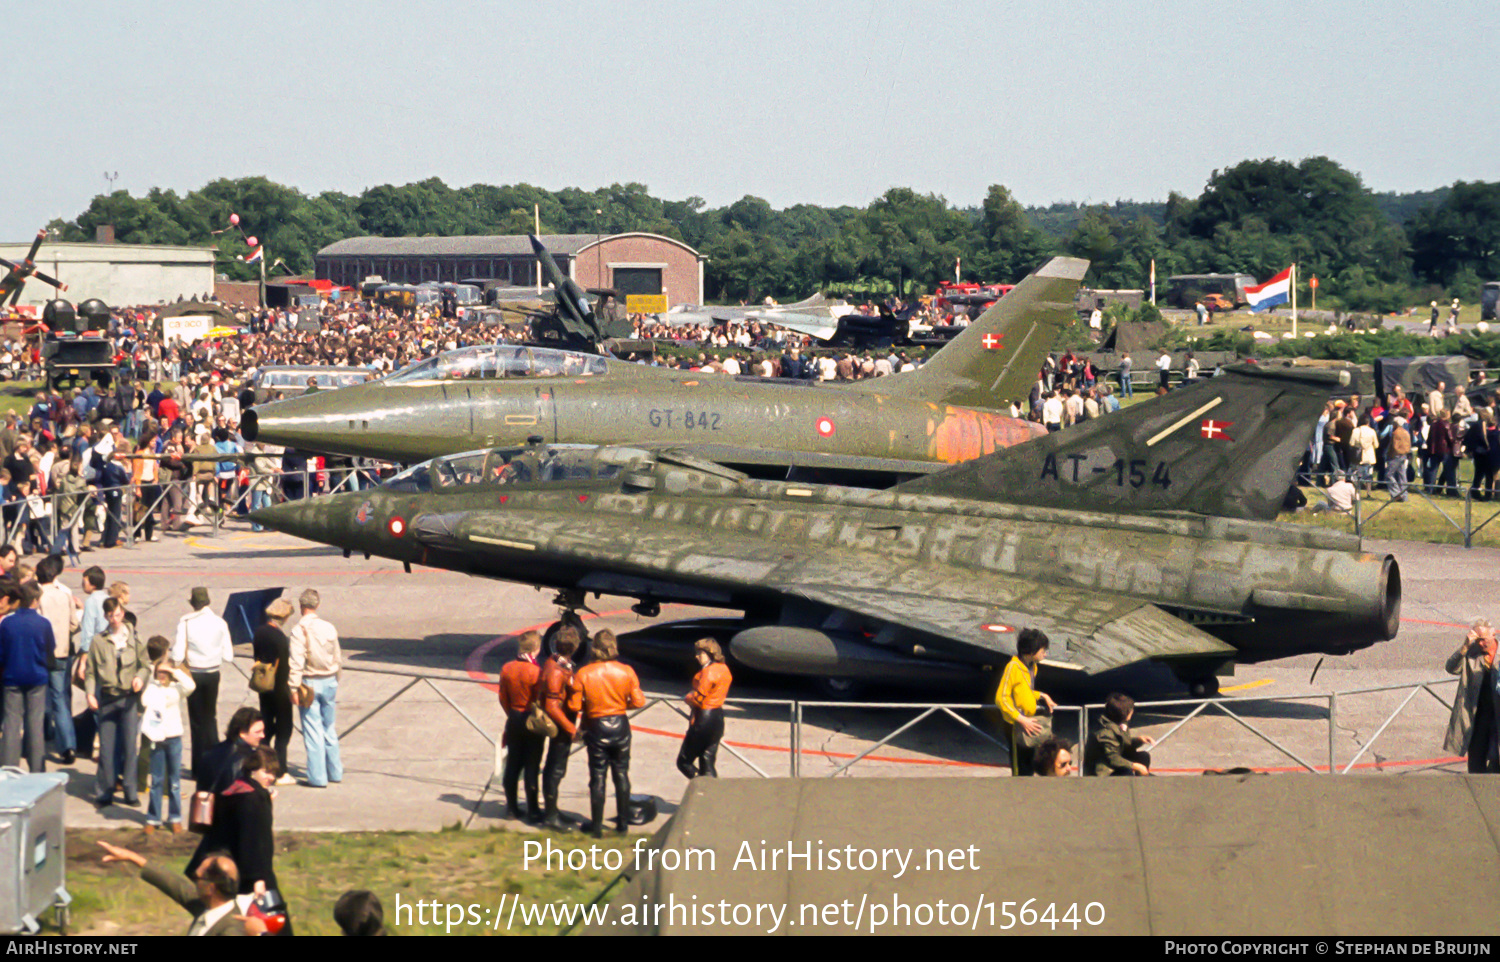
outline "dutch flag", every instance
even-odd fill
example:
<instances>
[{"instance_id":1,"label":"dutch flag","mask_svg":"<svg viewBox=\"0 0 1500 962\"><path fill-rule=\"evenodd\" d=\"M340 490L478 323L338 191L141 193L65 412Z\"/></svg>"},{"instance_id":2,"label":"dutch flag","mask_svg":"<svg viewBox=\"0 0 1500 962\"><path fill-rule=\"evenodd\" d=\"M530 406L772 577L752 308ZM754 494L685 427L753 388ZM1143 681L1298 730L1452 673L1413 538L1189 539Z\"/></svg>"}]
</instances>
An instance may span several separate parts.
<instances>
[{"instance_id":1,"label":"dutch flag","mask_svg":"<svg viewBox=\"0 0 1500 962\"><path fill-rule=\"evenodd\" d=\"M1244 288L1245 295L1252 312L1263 312L1290 301L1291 267L1289 267L1258 286L1248 286Z\"/></svg>"},{"instance_id":2,"label":"dutch flag","mask_svg":"<svg viewBox=\"0 0 1500 962\"><path fill-rule=\"evenodd\" d=\"M255 263L261 259L263 255L263 246L257 246L252 253L244 257L244 263L249 264Z\"/></svg>"}]
</instances>

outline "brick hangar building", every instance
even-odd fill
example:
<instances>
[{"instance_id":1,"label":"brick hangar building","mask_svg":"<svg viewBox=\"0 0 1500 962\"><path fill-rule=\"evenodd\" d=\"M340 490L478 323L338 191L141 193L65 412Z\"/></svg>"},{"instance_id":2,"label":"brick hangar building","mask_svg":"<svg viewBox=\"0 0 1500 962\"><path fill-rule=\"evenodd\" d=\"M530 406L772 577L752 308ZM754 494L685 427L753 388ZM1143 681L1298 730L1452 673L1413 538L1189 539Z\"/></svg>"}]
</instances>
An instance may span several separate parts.
<instances>
[{"instance_id":1,"label":"brick hangar building","mask_svg":"<svg viewBox=\"0 0 1500 962\"><path fill-rule=\"evenodd\" d=\"M521 287L536 287L540 270L526 234L499 236L409 237L398 238L364 237L346 239L323 248L315 256L315 275L341 285L355 286L373 274L391 283L452 282L489 280ZM569 276L585 288L612 288L624 296L634 294L666 295L669 305L703 303L703 255L681 241L651 233L635 232L609 235L543 235L539 238Z\"/></svg>"}]
</instances>

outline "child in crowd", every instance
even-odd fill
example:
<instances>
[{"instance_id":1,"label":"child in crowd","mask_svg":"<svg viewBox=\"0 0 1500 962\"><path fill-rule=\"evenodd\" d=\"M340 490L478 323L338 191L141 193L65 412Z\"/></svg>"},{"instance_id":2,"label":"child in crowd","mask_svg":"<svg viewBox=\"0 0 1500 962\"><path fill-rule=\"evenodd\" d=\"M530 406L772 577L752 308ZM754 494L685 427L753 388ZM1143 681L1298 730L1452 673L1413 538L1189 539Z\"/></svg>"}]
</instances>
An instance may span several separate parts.
<instances>
[{"instance_id":1,"label":"child in crowd","mask_svg":"<svg viewBox=\"0 0 1500 962\"><path fill-rule=\"evenodd\" d=\"M183 730L181 705L196 688L188 670L174 665L163 654L154 661L154 678L141 694L143 712L141 732L149 747L151 785L148 805L146 833L151 835L162 823L164 791L168 798L167 822L175 834L184 831L180 786ZM155 636L148 641L148 651L154 655L159 650L164 653L169 647L167 638Z\"/></svg>"}]
</instances>

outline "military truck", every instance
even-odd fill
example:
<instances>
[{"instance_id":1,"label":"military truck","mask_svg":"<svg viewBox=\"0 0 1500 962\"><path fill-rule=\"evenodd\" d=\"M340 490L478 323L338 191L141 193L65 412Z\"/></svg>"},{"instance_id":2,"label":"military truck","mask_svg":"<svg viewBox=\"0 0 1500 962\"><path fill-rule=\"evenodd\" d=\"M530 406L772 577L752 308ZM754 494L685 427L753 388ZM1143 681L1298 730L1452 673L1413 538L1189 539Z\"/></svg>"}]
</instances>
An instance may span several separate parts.
<instances>
[{"instance_id":1,"label":"military truck","mask_svg":"<svg viewBox=\"0 0 1500 962\"><path fill-rule=\"evenodd\" d=\"M106 389L111 386L117 373L114 347L104 334L108 327L110 310L101 300L95 298L84 301L76 307L65 300L57 299L47 302L43 309L43 320L48 332L42 337L41 349L45 384L50 391L80 388L91 382Z\"/></svg>"}]
</instances>

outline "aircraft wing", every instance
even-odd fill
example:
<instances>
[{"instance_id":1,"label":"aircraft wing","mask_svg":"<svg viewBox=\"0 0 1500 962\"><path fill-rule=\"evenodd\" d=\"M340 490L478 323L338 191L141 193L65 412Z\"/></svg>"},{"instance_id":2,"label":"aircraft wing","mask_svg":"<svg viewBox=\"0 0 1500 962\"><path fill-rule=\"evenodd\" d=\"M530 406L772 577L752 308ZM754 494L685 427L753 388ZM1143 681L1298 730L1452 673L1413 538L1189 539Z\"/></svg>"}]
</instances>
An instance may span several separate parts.
<instances>
[{"instance_id":1,"label":"aircraft wing","mask_svg":"<svg viewBox=\"0 0 1500 962\"><path fill-rule=\"evenodd\" d=\"M827 314L814 314L795 312L786 312L763 308L716 307L670 312L659 317L669 326L686 326L695 325L712 326L728 322L743 322L747 320L754 320L790 329L824 340L832 339L838 328L838 321Z\"/></svg>"},{"instance_id":2,"label":"aircraft wing","mask_svg":"<svg viewBox=\"0 0 1500 962\"><path fill-rule=\"evenodd\" d=\"M1096 673L1144 660L1234 654L1236 649L1147 602L1116 596L1026 582L1027 593L985 600L981 597L944 597L838 585L802 585L788 588L787 593L868 618L874 618L1003 655L1013 655L1020 627L1035 627L1047 634L1053 645L1048 662ZM982 596L989 593L990 581L986 578L973 584L984 589L971 593Z\"/></svg>"},{"instance_id":3,"label":"aircraft wing","mask_svg":"<svg viewBox=\"0 0 1500 962\"><path fill-rule=\"evenodd\" d=\"M838 319L807 314L795 313L766 312L750 315L754 319L808 335L825 342L834 337L838 330Z\"/></svg>"},{"instance_id":4,"label":"aircraft wing","mask_svg":"<svg viewBox=\"0 0 1500 962\"><path fill-rule=\"evenodd\" d=\"M803 544L719 534L710 539L693 540L674 524L668 529L639 528L635 517L593 517L586 523L522 512L474 511L445 515L426 515L414 522L413 533L426 544L457 547L482 554L547 556L581 564L601 574L586 585L587 590L633 590L650 585L695 585L685 596L699 597L702 591L769 593L940 639L938 646L1012 656L1020 627L1036 627L1046 632L1053 647L1051 661L1095 673L1143 660L1234 655L1235 649L1146 601L1105 591L1065 587L1019 577L961 569L946 565L896 560L888 554L860 550L882 540L899 541L900 530L877 527L809 535Z\"/></svg>"}]
</instances>

